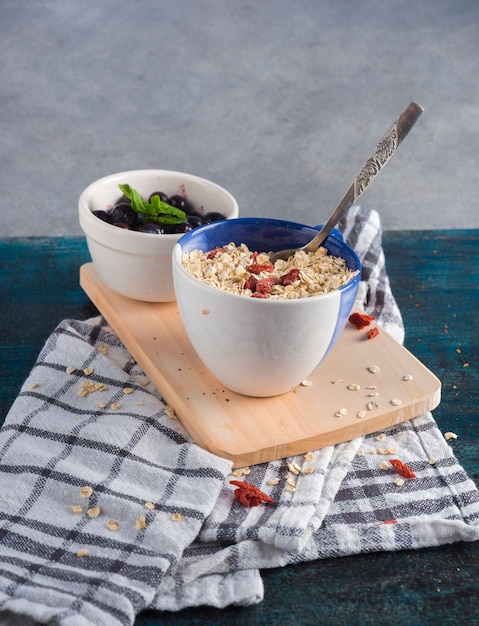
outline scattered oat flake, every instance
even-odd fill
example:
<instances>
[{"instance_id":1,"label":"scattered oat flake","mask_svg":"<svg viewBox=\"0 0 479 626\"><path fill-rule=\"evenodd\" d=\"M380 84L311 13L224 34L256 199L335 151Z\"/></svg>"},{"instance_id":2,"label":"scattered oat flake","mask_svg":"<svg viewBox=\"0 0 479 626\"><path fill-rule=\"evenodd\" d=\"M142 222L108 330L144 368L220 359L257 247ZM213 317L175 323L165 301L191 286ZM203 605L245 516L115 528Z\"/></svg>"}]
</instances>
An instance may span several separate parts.
<instances>
[{"instance_id":1,"label":"scattered oat flake","mask_svg":"<svg viewBox=\"0 0 479 626\"><path fill-rule=\"evenodd\" d=\"M140 383L143 387L144 386L148 385L150 381L148 380L150 379L145 379L140 382Z\"/></svg>"},{"instance_id":2,"label":"scattered oat flake","mask_svg":"<svg viewBox=\"0 0 479 626\"><path fill-rule=\"evenodd\" d=\"M365 454L364 449L360 448L357 451L357 456L364 456Z\"/></svg>"},{"instance_id":3,"label":"scattered oat flake","mask_svg":"<svg viewBox=\"0 0 479 626\"><path fill-rule=\"evenodd\" d=\"M232 474L237 477L241 477L243 474L243 470L241 469L237 469L233 471Z\"/></svg>"},{"instance_id":4,"label":"scattered oat flake","mask_svg":"<svg viewBox=\"0 0 479 626\"><path fill-rule=\"evenodd\" d=\"M108 353L108 346L104 345L101 345L97 347L98 351L99 352L105 355Z\"/></svg>"},{"instance_id":5,"label":"scattered oat flake","mask_svg":"<svg viewBox=\"0 0 479 626\"><path fill-rule=\"evenodd\" d=\"M368 390L376 390L377 387L374 385L369 385L365 388Z\"/></svg>"},{"instance_id":6,"label":"scattered oat flake","mask_svg":"<svg viewBox=\"0 0 479 626\"><path fill-rule=\"evenodd\" d=\"M378 441L381 441L385 439L386 438L386 434L384 433L380 433L374 438Z\"/></svg>"},{"instance_id":7,"label":"scattered oat flake","mask_svg":"<svg viewBox=\"0 0 479 626\"><path fill-rule=\"evenodd\" d=\"M87 515L91 518L98 518L101 512L101 510L99 506L96 506L88 510L87 511Z\"/></svg>"},{"instance_id":8,"label":"scattered oat flake","mask_svg":"<svg viewBox=\"0 0 479 626\"><path fill-rule=\"evenodd\" d=\"M390 401L392 406L397 406L401 405L402 401L398 398L394 398Z\"/></svg>"},{"instance_id":9,"label":"scattered oat flake","mask_svg":"<svg viewBox=\"0 0 479 626\"><path fill-rule=\"evenodd\" d=\"M107 403L105 402L97 402L95 405L95 407L100 408L105 408L107 407Z\"/></svg>"},{"instance_id":10,"label":"scattered oat flake","mask_svg":"<svg viewBox=\"0 0 479 626\"><path fill-rule=\"evenodd\" d=\"M348 413L348 409L346 408L340 408L335 414L336 417L340 417L344 416Z\"/></svg>"},{"instance_id":11,"label":"scattered oat flake","mask_svg":"<svg viewBox=\"0 0 479 626\"><path fill-rule=\"evenodd\" d=\"M301 382L302 387L303 386L312 386L313 384L314 383L310 380L306 379Z\"/></svg>"},{"instance_id":12,"label":"scattered oat flake","mask_svg":"<svg viewBox=\"0 0 479 626\"><path fill-rule=\"evenodd\" d=\"M367 413L366 410L359 410L357 413L357 417L360 418L361 418L365 417Z\"/></svg>"},{"instance_id":13,"label":"scattered oat flake","mask_svg":"<svg viewBox=\"0 0 479 626\"><path fill-rule=\"evenodd\" d=\"M458 435L456 433L449 431L444 434L445 439L448 440L457 439Z\"/></svg>"},{"instance_id":14,"label":"scattered oat flake","mask_svg":"<svg viewBox=\"0 0 479 626\"><path fill-rule=\"evenodd\" d=\"M120 402L113 402L110 406L110 407L112 410L116 410L120 408L122 406Z\"/></svg>"},{"instance_id":15,"label":"scattered oat flake","mask_svg":"<svg viewBox=\"0 0 479 626\"><path fill-rule=\"evenodd\" d=\"M28 388L32 390L38 387L39 385L39 384L35 382L28 384Z\"/></svg>"},{"instance_id":16,"label":"scattered oat flake","mask_svg":"<svg viewBox=\"0 0 479 626\"><path fill-rule=\"evenodd\" d=\"M114 532L119 530L120 526L119 523L113 520L109 520L106 524L107 528L112 531Z\"/></svg>"},{"instance_id":17,"label":"scattered oat flake","mask_svg":"<svg viewBox=\"0 0 479 626\"><path fill-rule=\"evenodd\" d=\"M146 528L147 525L145 516L139 516L135 521L135 527L137 530L141 530Z\"/></svg>"},{"instance_id":18,"label":"scattered oat flake","mask_svg":"<svg viewBox=\"0 0 479 626\"><path fill-rule=\"evenodd\" d=\"M83 549L79 549L76 554L77 557L83 557L89 555L89 550L85 548L81 548Z\"/></svg>"},{"instance_id":19,"label":"scattered oat flake","mask_svg":"<svg viewBox=\"0 0 479 626\"><path fill-rule=\"evenodd\" d=\"M357 391L361 388L359 384L351 384L347 386L348 390Z\"/></svg>"},{"instance_id":20,"label":"scattered oat flake","mask_svg":"<svg viewBox=\"0 0 479 626\"><path fill-rule=\"evenodd\" d=\"M302 469L302 473L306 474L310 474L314 473L314 467L310 465L308 466L307 466Z\"/></svg>"},{"instance_id":21,"label":"scattered oat flake","mask_svg":"<svg viewBox=\"0 0 479 626\"><path fill-rule=\"evenodd\" d=\"M172 520L175 521L181 521L183 519L181 514L179 513L174 513L172 516Z\"/></svg>"},{"instance_id":22,"label":"scattered oat flake","mask_svg":"<svg viewBox=\"0 0 479 626\"><path fill-rule=\"evenodd\" d=\"M83 372L86 376L90 376L94 372L93 368L89 367L88 367L84 369Z\"/></svg>"},{"instance_id":23,"label":"scattered oat flake","mask_svg":"<svg viewBox=\"0 0 479 626\"><path fill-rule=\"evenodd\" d=\"M369 411L376 410L380 408L380 406L377 402L373 401L371 401L367 403L367 410Z\"/></svg>"},{"instance_id":24,"label":"scattered oat flake","mask_svg":"<svg viewBox=\"0 0 479 626\"><path fill-rule=\"evenodd\" d=\"M382 461L381 463L380 461L379 468L382 470L389 470L390 466L388 462L386 461Z\"/></svg>"},{"instance_id":25,"label":"scattered oat flake","mask_svg":"<svg viewBox=\"0 0 479 626\"><path fill-rule=\"evenodd\" d=\"M277 477L272 479L271 478L268 482L268 485L273 486L277 485L279 483L280 479Z\"/></svg>"},{"instance_id":26,"label":"scattered oat flake","mask_svg":"<svg viewBox=\"0 0 479 626\"><path fill-rule=\"evenodd\" d=\"M436 459L434 458L430 458L428 462L430 465L434 465L436 463Z\"/></svg>"},{"instance_id":27,"label":"scattered oat flake","mask_svg":"<svg viewBox=\"0 0 479 626\"><path fill-rule=\"evenodd\" d=\"M84 397L91 393L99 391L103 391L108 389L108 386L103 383L96 383L87 379L86 381L82 381L80 385L80 390L76 393L80 397Z\"/></svg>"},{"instance_id":28,"label":"scattered oat flake","mask_svg":"<svg viewBox=\"0 0 479 626\"><path fill-rule=\"evenodd\" d=\"M398 487L402 487L405 483L405 480L401 478L400 478L396 480L395 483Z\"/></svg>"},{"instance_id":29,"label":"scattered oat flake","mask_svg":"<svg viewBox=\"0 0 479 626\"><path fill-rule=\"evenodd\" d=\"M123 392L125 395L129 395L129 394L133 393L133 388L129 387L125 387L123 390Z\"/></svg>"},{"instance_id":30,"label":"scattered oat flake","mask_svg":"<svg viewBox=\"0 0 479 626\"><path fill-rule=\"evenodd\" d=\"M75 372L75 368L70 366L67 366L65 371L66 371L67 374L73 374Z\"/></svg>"},{"instance_id":31,"label":"scattered oat flake","mask_svg":"<svg viewBox=\"0 0 479 626\"><path fill-rule=\"evenodd\" d=\"M377 374L381 371L380 370L379 366L375 365L372 365L367 368L370 373Z\"/></svg>"},{"instance_id":32,"label":"scattered oat flake","mask_svg":"<svg viewBox=\"0 0 479 626\"><path fill-rule=\"evenodd\" d=\"M288 467L291 473L297 475L300 473L301 469L296 463L292 462L290 462L289 464L288 462Z\"/></svg>"},{"instance_id":33,"label":"scattered oat flake","mask_svg":"<svg viewBox=\"0 0 479 626\"><path fill-rule=\"evenodd\" d=\"M312 461L314 457L313 453L310 452L304 455L305 460L310 461Z\"/></svg>"},{"instance_id":34,"label":"scattered oat flake","mask_svg":"<svg viewBox=\"0 0 479 626\"><path fill-rule=\"evenodd\" d=\"M335 385L338 384L343 383L343 379L338 379L330 382Z\"/></svg>"},{"instance_id":35,"label":"scattered oat flake","mask_svg":"<svg viewBox=\"0 0 479 626\"><path fill-rule=\"evenodd\" d=\"M392 446L388 448L388 453L391 454L395 454L399 451L398 450L395 446Z\"/></svg>"},{"instance_id":36,"label":"scattered oat flake","mask_svg":"<svg viewBox=\"0 0 479 626\"><path fill-rule=\"evenodd\" d=\"M149 502L145 502L144 506L148 509L152 510L155 509L155 505L151 502L147 501Z\"/></svg>"},{"instance_id":37,"label":"scattered oat flake","mask_svg":"<svg viewBox=\"0 0 479 626\"><path fill-rule=\"evenodd\" d=\"M403 381L408 382L412 380L413 380L413 376L411 374L407 374L402 377L402 379Z\"/></svg>"},{"instance_id":38,"label":"scattered oat flake","mask_svg":"<svg viewBox=\"0 0 479 626\"><path fill-rule=\"evenodd\" d=\"M72 512L76 515L78 515L82 513L83 511L83 507L79 505L73 505L70 507Z\"/></svg>"},{"instance_id":39,"label":"scattered oat flake","mask_svg":"<svg viewBox=\"0 0 479 626\"><path fill-rule=\"evenodd\" d=\"M88 498L92 496L93 490L91 486L84 486L80 488L79 492L81 497L84 498Z\"/></svg>"},{"instance_id":40,"label":"scattered oat flake","mask_svg":"<svg viewBox=\"0 0 479 626\"><path fill-rule=\"evenodd\" d=\"M165 407L165 411L166 413L170 418L171 419L176 419L176 415L174 409L171 405L166 405Z\"/></svg>"}]
</instances>

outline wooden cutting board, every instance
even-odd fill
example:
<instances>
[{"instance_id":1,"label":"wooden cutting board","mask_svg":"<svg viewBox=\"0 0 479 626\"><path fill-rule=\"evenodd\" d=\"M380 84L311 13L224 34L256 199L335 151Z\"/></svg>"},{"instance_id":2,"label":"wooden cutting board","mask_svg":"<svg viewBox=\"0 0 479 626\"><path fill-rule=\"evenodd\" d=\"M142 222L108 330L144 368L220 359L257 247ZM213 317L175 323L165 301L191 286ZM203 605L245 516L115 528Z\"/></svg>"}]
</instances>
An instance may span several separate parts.
<instances>
[{"instance_id":1,"label":"wooden cutting board","mask_svg":"<svg viewBox=\"0 0 479 626\"><path fill-rule=\"evenodd\" d=\"M436 407L440 401L441 383L424 365L382 329L376 338L367 341L365 333L348 324L335 347L310 377L308 386L301 385L286 394L270 398L256 398L239 395L227 389L213 377L199 359L186 336L176 303L149 303L129 299L110 290L98 277L91 262L80 268L80 284L165 400L171 406L196 443L215 454L232 460L236 468L299 454L352 439L410 419ZM378 366L379 374L369 371L370 366Z\"/></svg>"}]
</instances>

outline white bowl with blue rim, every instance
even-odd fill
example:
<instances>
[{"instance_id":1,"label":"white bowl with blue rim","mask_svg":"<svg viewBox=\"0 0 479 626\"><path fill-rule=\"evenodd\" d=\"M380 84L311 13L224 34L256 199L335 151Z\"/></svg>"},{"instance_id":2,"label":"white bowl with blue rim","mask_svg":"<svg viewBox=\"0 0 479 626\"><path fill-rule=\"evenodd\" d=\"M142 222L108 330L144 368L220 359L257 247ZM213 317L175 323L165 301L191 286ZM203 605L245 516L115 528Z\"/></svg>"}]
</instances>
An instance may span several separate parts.
<instances>
[{"instance_id":1,"label":"white bowl with blue rim","mask_svg":"<svg viewBox=\"0 0 479 626\"><path fill-rule=\"evenodd\" d=\"M310 241L317 232L316 228L289 221L264 218L238 218L202 226L182 236L173 248L172 261L174 285L178 307L188 338L200 358L213 375L227 388L240 394L258 397L274 396L291 391L311 374L331 350L342 332L355 302L360 279L361 263L353 249L345 243L339 231L334 230L323 244L331 255L344 258L348 269L359 272L346 284L333 292L300 299L259 299L227 292L207 284L189 274L182 264L182 255L193 250L209 251L232 242L238 245L245 243L251 251L266 252L301 246Z\"/></svg>"}]
</instances>

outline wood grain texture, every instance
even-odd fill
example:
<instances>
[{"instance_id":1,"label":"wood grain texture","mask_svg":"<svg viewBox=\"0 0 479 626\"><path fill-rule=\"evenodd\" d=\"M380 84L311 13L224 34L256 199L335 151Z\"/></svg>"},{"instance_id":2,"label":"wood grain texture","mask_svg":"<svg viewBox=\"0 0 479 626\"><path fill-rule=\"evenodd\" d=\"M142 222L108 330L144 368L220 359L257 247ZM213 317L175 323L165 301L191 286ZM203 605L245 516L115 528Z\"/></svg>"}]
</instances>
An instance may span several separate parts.
<instances>
[{"instance_id":1,"label":"wood grain texture","mask_svg":"<svg viewBox=\"0 0 479 626\"><path fill-rule=\"evenodd\" d=\"M329 626L376 626L393 621L402 626L436 626L440 624L477 624L479 612L479 543L458 543L417 551L375 553L310 562L262 572L265 588L265 599L261 604L249 607L231 607L221 610L204 607L186 609L178 613L144 611L135 622L135 626L231 626L299 626L323 624ZM388 275L403 316L406 330L405 344L442 382L441 403L433 413L441 431L454 430L459 436L452 444L456 455L473 480L479 483L479 372L477 356L479 352L479 230L385 231L383 239ZM0 240L0 348L1 352L0 419L4 418L46 338L62 318L82 319L94 314L94 309L79 284L79 267L90 260L83 238L16 238Z\"/></svg>"},{"instance_id":2,"label":"wood grain texture","mask_svg":"<svg viewBox=\"0 0 479 626\"><path fill-rule=\"evenodd\" d=\"M196 443L214 453L233 461L235 468L286 457L346 441L417 416L436 407L440 400L440 381L408 351L382 330L376 338L367 341L366 334L348 323L337 344L325 360L309 377L312 386L300 386L285 394L268 398L256 398L237 394L222 386L209 372L196 354L186 335L176 303L147 303L126 298L112 291L99 279L92 262L81 267L79 282L158 390L172 407ZM374 375L367 368L374 365L379 366L380 372ZM369 411L367 405L372 402L379 406ZM412 375L412 381L403 381L404 375ZM350 390L349 385L360 385L358 390ZM338 415L342 408L348 411L346 415ZM358 418L359 411L365 411L365 416Z\"/></svg>"}]
</instances>

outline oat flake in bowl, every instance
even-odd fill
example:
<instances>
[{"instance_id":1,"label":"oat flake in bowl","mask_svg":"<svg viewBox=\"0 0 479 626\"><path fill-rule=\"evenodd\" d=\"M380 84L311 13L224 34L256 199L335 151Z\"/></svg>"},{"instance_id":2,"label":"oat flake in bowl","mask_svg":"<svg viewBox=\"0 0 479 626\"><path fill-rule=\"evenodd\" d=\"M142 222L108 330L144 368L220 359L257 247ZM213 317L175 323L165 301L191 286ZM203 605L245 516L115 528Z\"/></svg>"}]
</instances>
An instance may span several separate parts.
<instances>
[{"instance_id":1,"label":"oat flake in bowl","mask_svg":"<svg viewBox=\"0 0 479 626\"><path fill-rule=\"evenodd\" d=\"M348 282L359 271L347 269L345 259L328 254L326 247L320 247L317 251L310 253L300 250L287 260L277 260L274 265L270 263L268 254L250 250L244 242L238 246L232 242L225 246L208 251L196 250L182 254L182 264L189 273L206 284L235 294L259 298L282 299L299 299L324 294L337 289Z\"/></svg>"}]
</instances>

